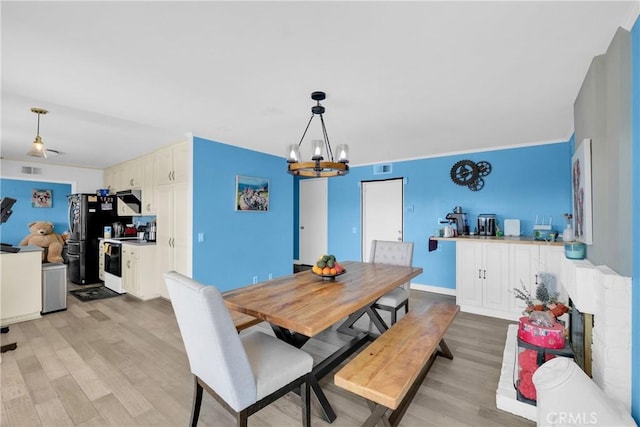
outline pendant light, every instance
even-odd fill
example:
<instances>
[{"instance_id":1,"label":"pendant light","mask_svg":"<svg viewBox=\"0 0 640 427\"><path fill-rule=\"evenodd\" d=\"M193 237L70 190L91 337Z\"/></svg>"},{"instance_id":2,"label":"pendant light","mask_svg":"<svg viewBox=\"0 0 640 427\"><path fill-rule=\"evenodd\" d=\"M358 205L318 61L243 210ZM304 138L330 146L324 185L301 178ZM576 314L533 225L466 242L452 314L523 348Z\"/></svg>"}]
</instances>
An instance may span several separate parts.
<instances>
[{"instance_id":1,"label":"pendant light","mask_svg":"<svg viewBox=\"0 0 640 427\"><path fill-rule=\"evenodd\" d=\"M38 115L37 124L37 134L35 139L32 144L31 149L27 153L27 155L35 157L47 158L47 151L39 134L40 114L46 114L49 112L45 109L35 107L30 110Z\"/></svg>"},{"instance_id":2,"label":"pendant light","mask_svg":"<svg viewBox=\"0 0 640 427\"><path fill-rule=\"evenodd\" d=\"M329 141L323 117L325 109L319 102L326 98L326 93L319 91L311 93L311 98L318 103L311 108L312 113L311 117L298 144L293 144L289 145L287 158L289 174L307 177L332 177L345 175L349 173L348 161L348 144L337 145L336 161L334 157ZM300 147L312 121L317 114L320 117L323 140L312 140L312 154L311 161L305 162L300 162ZM328 157L328 161L324 161L325 157L324 151Z\"/></svg>"}]
</instances>

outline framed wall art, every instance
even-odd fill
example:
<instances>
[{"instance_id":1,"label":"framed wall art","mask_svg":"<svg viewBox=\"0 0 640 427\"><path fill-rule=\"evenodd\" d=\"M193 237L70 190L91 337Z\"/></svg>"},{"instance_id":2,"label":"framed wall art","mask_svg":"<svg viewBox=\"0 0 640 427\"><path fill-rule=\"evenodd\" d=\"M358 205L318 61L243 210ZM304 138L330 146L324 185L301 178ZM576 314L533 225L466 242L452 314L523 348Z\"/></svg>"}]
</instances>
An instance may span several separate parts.
<instances>
[{"instance_id":1,"label":"framed wall art","mask_svg":"<svg viewBox=\"0 0 640 427\"><path fill-rule=\"evenodd\" d=\"M592 234L592 187L591 164L591 139L587 138L577 147L572 157L572 180L573 214L575 239L586 244L592 244L593 235Z\"/></svg>"},{"instance_id":2,"label":"framed wall art","mask_svg":"<svg viewBox=\"0 0 640 427\"><path fill-rule=\"evenodd\" d=\"M32 208L52 208L52 190L48 189L32 189Z\"/></svg>"},{"instance_id":3,"label":"framed wall art","mask_svg":"<svg viewBox=\"0 0 640 427\"><path fill-rule=\"evenodd\" d=\"M235 210L240 211L252 211L265 212L269 210L269 180L264 178L243 176L237 175L236 180L235 205Z\"/></svg>"}]
</instances>

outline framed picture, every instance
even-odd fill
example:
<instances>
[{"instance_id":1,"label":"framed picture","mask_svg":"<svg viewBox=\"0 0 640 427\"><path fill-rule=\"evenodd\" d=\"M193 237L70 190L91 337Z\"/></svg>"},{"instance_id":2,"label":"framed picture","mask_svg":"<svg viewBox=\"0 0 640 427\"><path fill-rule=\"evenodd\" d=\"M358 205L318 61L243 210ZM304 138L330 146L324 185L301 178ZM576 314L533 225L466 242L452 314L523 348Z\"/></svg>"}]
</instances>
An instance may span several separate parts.
<instances>
[{"instance_id":1,"label":"framed picture","mask_svg":"<svg viewBox=\"0 0 640 427\"><path fill-rule=\"evenodd\" d=\"M52 190L48 189L32 189L32 208L52 208Z\"/></svg>"},{"instance_id":2,"label":"framed picture","mask_svg":"<svg viewBox=\"0 0 640 427\"><path fill-rule=\"evenodd\" d=\"M572 157L572 185L573 207L573 214L575 239L586 244L592 244L592 188L591 165L591 139L587 138L577 147Z\"/></svg>"},{"instance_id":3,"label":"framed picture","mask_svg":"<svg viewBox=\"0 0 640 427\"><path fill-rule=\"evenodd\" d=\"M265 212L269 210L269 180L264 178L250 177L237 175L236 180L235 207L236 211L254 211Z\"/></svg>"}]
</instances>

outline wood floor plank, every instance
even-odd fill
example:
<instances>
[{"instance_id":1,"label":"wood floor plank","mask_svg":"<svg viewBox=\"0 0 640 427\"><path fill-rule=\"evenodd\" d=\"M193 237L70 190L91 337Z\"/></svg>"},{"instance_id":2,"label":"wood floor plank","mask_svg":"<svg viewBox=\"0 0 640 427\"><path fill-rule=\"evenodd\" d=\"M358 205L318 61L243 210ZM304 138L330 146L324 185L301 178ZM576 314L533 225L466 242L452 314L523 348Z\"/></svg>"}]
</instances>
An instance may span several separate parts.
<instances>
[{"instance_id":1,"label":"wood floor plank","mask_svg":"<svg viewBox=\"0 0 640 427\"><path fill-rule=\"evenodd\" d=\"M76 425L91 419L99 415L92 403L74 377L70 375L53 380L52 384L58 395L61 403L70 417Z\"/></svg>"},{"instance_id":2,"label":"wood floor plank","mask_svg":"<svg viewBox=\"0 0 640 427\"><path fill-rule=\"evenodd\" d=\"M18 360L17 363L32 400L35 405L53 399L57 397L49 379L42 368L38 359L36 356L29 356L29 357Z\"/></svg>"},{"instance_id":3,"label":"wood floor plank","mask_svg":"<svg viewBox=\"0 0 640 427\"><path fill-rule=\"evenodd\" d=\"M74 426L74 423L66 411L59 399L55 398L39 404L35 404L36 411L44 427L55 427Z\"/></svg>"}]
</instances>

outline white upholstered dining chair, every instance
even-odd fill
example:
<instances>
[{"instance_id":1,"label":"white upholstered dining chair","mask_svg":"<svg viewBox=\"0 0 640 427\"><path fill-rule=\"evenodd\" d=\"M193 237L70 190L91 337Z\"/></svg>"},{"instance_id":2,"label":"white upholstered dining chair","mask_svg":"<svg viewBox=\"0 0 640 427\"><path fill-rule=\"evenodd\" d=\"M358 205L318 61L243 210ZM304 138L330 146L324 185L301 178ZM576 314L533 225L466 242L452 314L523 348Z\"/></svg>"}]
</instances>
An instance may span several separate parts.
<instances>
[{"instance_id":1,"label":"white upholstered dining chair","mask_svg":"<svg viewBox=\"0 0 640 427\"><path fill-rule=\"evenodd\" d=\"M258 331L239 336L220 292L215 286L205 286L190 278L173 271L163 274L187 354L191 371L194 376L194 392L190 426L197 426L204 388L228 411L234 415L238 426L246 426L248 417L289 392L299 388L302 399L303 426L310 426L310 382L315 381L311 373L314 361L310 355L274 337Z\"/></svg>"},{"instance_id":2,"label":"white upholstered dining chair","mask_svg":"<svg viewBox=\"0 0 640 427\"><path fill-rule=\"evenodd\" d=\"M371 246L369 263L387 264L405 266L412 266L413 256L414 242L409 242L373 240ZM408 311L408 305L410 282L408 282L388 293L376 301L374 308L390 312L391 316L391 325L395 323L397 319L397 311L404 307L405 315Z\"/></svg>"}]
</instances>

